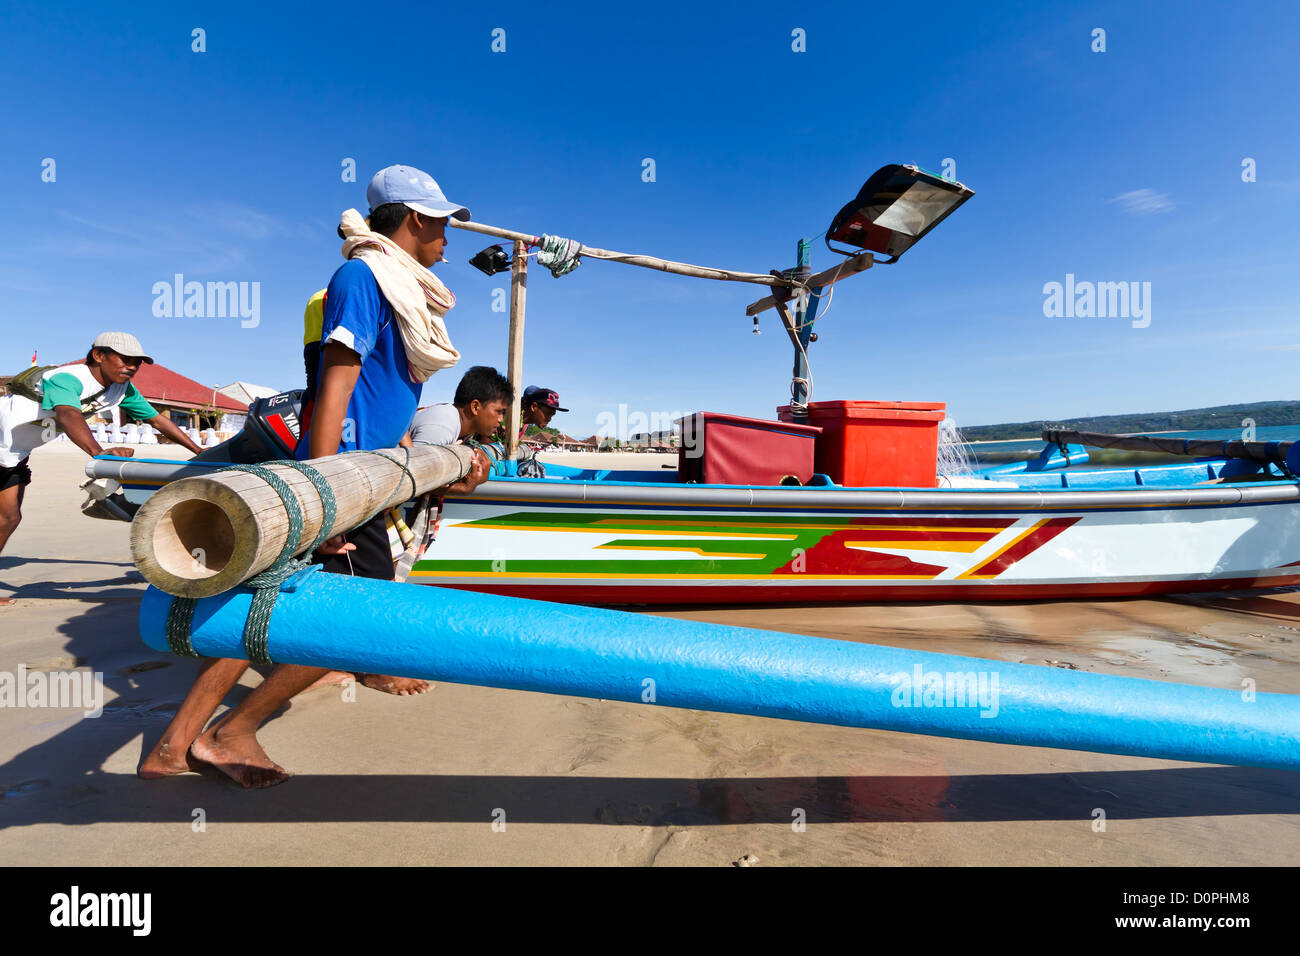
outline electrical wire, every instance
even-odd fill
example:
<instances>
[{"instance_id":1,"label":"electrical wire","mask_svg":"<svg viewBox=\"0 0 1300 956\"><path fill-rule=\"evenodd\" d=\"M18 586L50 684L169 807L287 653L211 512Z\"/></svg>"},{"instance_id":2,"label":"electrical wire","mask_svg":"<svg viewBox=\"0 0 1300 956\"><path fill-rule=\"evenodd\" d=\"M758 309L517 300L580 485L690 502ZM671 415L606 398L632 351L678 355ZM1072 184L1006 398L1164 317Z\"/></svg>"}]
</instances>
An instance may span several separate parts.
<instances>
[{"instance_id":1,"label":"electrical wire","mask_svg":"<svg viewBox=\"0 0 1300 956\"><path fill-rule=\"evenodd\" d=\"M792 377L791 384L791 412L806 412L808 404L812 401L814 390L814 379L810 362L806 351L799 336L795 335L795 340L804 359L804 364L807 369L808 378ZM796 389L799 384L807 385L807 394L804 401L800 402L795 398Z\"/></svg>"}]
</instances>

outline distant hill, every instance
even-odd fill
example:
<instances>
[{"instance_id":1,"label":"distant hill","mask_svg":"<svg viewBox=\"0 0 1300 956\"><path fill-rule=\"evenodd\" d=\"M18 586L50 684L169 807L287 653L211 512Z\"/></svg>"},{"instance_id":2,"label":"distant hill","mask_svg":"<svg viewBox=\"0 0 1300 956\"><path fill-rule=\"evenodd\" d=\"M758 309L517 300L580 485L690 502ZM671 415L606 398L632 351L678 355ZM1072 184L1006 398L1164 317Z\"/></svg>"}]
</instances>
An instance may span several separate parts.
<instances>
[{"instance_id":1,"label":"distant hill","mask_svg":"<svg viewBox=\"0 0 1300 956\"><path fill-rule=\"evenodd\" d=\"M1036 421L965 427L960 428L966 441L990 441L1040 438L1045 423L1078 430L1111 433L1131 433L1241 428L1243 419L1251 418L1258 427L1300 424L1300 401L1278 401L1222 406L1176 411L1100 416L1060 420Z\"/></svg>"}]
</instances>

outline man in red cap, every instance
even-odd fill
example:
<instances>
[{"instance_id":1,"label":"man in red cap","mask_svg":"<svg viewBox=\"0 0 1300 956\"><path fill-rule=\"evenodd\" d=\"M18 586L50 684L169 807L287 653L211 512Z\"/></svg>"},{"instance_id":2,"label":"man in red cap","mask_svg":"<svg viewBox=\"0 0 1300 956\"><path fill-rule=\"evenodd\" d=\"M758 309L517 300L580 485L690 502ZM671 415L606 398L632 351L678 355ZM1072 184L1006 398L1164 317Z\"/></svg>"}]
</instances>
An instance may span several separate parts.
<instances>
[{"instance_id":1,"label":"man in red cap","mask_svg":"<svg viewBox=\"0 0 1300 956\"><path fill-rule=\"evenodd\" d=\"M539 386L529 386L524 391L521 402L521 428L519 439L523 438L529 426L535 425L542 429L548 427L556 412L567 412L568 409L560 407L558 395L555 391Z\"/></svg>"}]
</instances>

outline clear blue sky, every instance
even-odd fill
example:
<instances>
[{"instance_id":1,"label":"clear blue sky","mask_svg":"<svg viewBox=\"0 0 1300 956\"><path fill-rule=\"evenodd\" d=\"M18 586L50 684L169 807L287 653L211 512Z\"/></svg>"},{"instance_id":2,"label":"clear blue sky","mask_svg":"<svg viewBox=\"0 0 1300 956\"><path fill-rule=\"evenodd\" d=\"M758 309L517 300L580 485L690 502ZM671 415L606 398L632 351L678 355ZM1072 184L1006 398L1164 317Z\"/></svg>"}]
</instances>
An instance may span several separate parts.
<instances>
[{"instance_id":1,"label":"clear blue sky","mask_svg":"<svg viewBox=\"0 0 1300 956\"><path fill-rule=\"evenodd\" d=\"M601 247L760 272L792 264L797 238L818 235L874 169L893 161L939 169L946 157L977 195L898 263L841 284L812 351L816 398L943 400L962 425L1300 398L1294 370L1300 359L1300 179L1296 111L1300 10L1296 3L945 4L909 8L859 4L655 4L300 5L31 4L7 7L0 44L5 144L0 163L8 241L0 252L0 372L72 358L102 329L133 330L161 362L210 385L238 379L285 388L301 385L301 308L341 262L335 228L341 210L364 204L364 184L376 169L397 161L425 168L481 222L563 235ZM759 290L590 261L561 281L534 267L529 289L525 381L557 388L572 413L555 421L572 434L591 434L602 410L723 411L769 418L788 395L791 348L769 311L757 337L743 311ZM488 240L455 231L440 275L459 297L448 324L465 364L505 364L507 316L490 308L504 275L488 279L465 263ZM1042 286L1070 273L1080 280L1151 282L1151 326L1140 330L1125 319L1044 318ZM260 282L261 325L246 330L233 318L154 318L152 285L180 273L190 280ZM459 376L452 370L426 385L425 401L447 400ZM341 182L341 162L356 159L359 182ZM206 53L191 52L191 29L206 30ZM792 29L806 30L807 53L791 51ZM506 53L491 52L492 29L506 30ZM1257 161L1257 182L1241 181L1245 157ZM56 160L56 182L41 181L44 158ZM1091 52L1096 27L1106 30L1106 53ZM645 157L656 160L656 182L641 181ZM817 244L814 268L839 261Z\"/></svg>"}]
</instances>

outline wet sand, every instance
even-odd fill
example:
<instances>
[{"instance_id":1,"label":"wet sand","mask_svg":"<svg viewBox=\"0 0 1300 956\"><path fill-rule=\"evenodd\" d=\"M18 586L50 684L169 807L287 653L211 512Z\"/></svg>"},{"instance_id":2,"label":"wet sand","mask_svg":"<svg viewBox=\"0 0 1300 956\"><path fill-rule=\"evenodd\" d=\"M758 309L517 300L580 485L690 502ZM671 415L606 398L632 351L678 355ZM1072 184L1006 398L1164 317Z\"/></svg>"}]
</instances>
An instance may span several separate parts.
<instances>
[{"instance_id":1,"label":"wet sand","mask_svg":"<svg viewBox=\"0 0 1300 956\"><path fill-rule=\"evenodd\" d=\"M1300 774L992 744L446 684L419 698L399 699L361 688L350 703L334 687L302 695L260 735L270 754L297 776L273 790L246 792L212 773L144 783L133 775L142 751L153 743L189 686L196 664L148 650L136 635L135 614L144 585L129 561L126 524L84 518L78 511L84 454L58 444L36 452L23 524L0 559L0 596L15 595L18 605L0 609L0 671L88 666L103 674L106 710L97 720L70 709L0 709L0 863L100 865L203 864L594 864L729 865L748 854L762 865L879 864L1288 865L1300 855ZM1282 591L1148 600L1006 604L665 610L665 615L996 659L1233 688L1253 677L1259 691L1300 691L1300 594ZM670 463L669 456L619 455L632 468ZM227 703L247 693L260 679L250 672ZM567 462L593 466L606 456L571 455ZM1094 827L1098 808L1106 815L1104 833Z\"/></svg>"}]
</instances>

